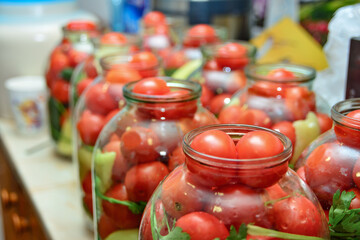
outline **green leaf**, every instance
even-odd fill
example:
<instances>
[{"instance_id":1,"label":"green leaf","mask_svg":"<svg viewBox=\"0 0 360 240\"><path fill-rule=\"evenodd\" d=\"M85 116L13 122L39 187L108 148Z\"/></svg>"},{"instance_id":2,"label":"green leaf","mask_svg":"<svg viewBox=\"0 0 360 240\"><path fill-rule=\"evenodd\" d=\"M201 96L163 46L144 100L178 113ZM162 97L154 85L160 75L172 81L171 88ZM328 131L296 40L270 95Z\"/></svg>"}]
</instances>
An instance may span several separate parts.
<instances>
[{"instance_id":1,"label":"green leaf","mask_svg":"<svg viewBox=\"0 0 360 240\"><path fill-rule=\"evenodd\" d=\"M330 209L329 214L329 228L331 236L336 237L344 237L345 240L347 237L351 237L360 236L360 209L349 209L351 201L355 198L355 192L349 192L343 191L340 195L340 190L337 190L333 197L333 204Z\"/></svg>"},{"instance_id":2,"label":"green leaf","mask_svg":"<svg viewBox=\"0 0 360 240\"><path fill-rule=\"evenodd\" d=\"M228 240L246 240L247 234L247 228L245 224L243 224L239 227L239 231L237 232L234 226L231 226L230 229L230 235L225 239Z\"/></svg>"},{"instance_id":3,"label":"green leaf","mask_svg":"<svg viewBox=\"0 0 360 240\"><path fill-rule=\"evenodd\" d=\"M61 78L67 81L68 82L70 82L72 74L73 74L73 68L66 68L62 70L61 73Z\"/></svg>"},{"instance_id":4,"label":"green leaf","mask_svg":"<svg viewBox=\"0 0 360 240\"><path fill-rule=\"evenodd\" d=\"M190 237L188 233L182 232L182 229L179 227L175 227L167 234L169 235L163 236L159 235L159 239L162 240L190 240Z\"/></svg>"}]
</instances>

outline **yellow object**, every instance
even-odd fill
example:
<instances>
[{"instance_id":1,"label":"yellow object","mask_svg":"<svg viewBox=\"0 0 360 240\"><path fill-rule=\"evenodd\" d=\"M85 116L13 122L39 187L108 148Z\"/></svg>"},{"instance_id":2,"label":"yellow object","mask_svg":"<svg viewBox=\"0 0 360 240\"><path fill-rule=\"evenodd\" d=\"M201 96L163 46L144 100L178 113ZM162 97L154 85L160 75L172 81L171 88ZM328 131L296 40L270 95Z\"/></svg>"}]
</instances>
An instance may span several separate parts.
<instances>
[{"instance_id":1,"label":"yellow object","mask_svg":"<svg viewBox=\"0 0 360 240\"><path fill-rule=\"evenodd\" d=\"M294 153L292 158L290 162L290 164L295 165L298 159L305 148L314 140L320 135L320 127L316 116L314 112L309 112L305 120L298 120L293 122L293 125L295 129L296 137L296 141L294 149Z\"/></svg>"},{"instance_id":2,"label":"yellow object","mask_svg":"<svg viewBox=\"0 0 360 240\"><path fill-rule=\"evenodd\" d=\"M258 59L257 63L265 63L286 62L314 67L317 70L323 70L328 66L325 54L324 53L320 44L314 40L312 36L304 29L289 18L285 18L250 41L253 44L258 48L260 53L262 47L269 48L269 50Z\"/></svg>"}]
</instances>

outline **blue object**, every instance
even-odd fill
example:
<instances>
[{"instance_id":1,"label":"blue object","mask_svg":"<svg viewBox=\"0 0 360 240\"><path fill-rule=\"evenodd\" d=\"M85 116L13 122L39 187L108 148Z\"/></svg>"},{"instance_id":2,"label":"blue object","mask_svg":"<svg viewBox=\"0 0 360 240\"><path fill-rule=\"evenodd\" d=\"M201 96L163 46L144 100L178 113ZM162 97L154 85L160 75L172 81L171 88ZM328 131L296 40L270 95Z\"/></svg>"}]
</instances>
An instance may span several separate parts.
<instances>
[{"instance_id":1,"label":"blue object","mask_svg":"<svg viewBox=\"0 0 360 240\"><path fill-rule=\"evenodd\" d=\"M112 14L111 26L114 31L130 33L138 33L140 26L140 21L144 14L148 12L150 8L150 0L111 0Z\"/></svg>"}]
</instances>

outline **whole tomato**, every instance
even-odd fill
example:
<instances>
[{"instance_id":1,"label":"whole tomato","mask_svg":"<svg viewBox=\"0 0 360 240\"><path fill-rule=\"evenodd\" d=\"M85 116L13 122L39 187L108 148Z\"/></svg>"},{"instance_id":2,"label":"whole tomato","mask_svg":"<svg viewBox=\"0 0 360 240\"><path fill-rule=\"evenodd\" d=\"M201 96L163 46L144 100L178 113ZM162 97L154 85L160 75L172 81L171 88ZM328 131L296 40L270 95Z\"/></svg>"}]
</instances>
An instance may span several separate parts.
<instances>
[{"instance_id":1,"label":"whole tomato","mask_svg":"<svg viewBox=\"0 0 360 240\"><path fill-rule=\"evenodd\" d=\"M87 109L88 109L93 112L98 114L105 115L107 114L118 107L118 104L113 97L109 94L108 89L109 86L105 84L99 83L97 83L89 88L85 94L85 101Z\"/></svg>"},{"instance_id":2,"label":"whole tomato","mask_svg":"<svg viewBox=\"0 0 360 240\"><path fill-rule=\"evenodd\" d=\"M112 69L111 69L107 72L105 77L105 81L109 83L113 83L124 84L133 81L139 80L142 78L138 71L128 66L124 66L126 65L122 66L117 66L116 68Z\"/></svg>"},{"instance_id":3,"label":"whole tomato","mask_svg":"<svg viewBox=\"0 0 360 240\"><path fill-rule=\"evenodd\" d=\"M80 96L88 86L92 83L94 79L90 78L86 78L82 80L77 84L77 86L76 87L78 96Z\"/></svg>"},{"instance_id":4,"label":"whole tomato","mask_svg":"<svg viewBox=\"0 0 360 240\"><path fill-rule=\"evenodd\" d=\"M53 72L55 75L56 76L64 69L68 67L70 67L70 61L67 55L61 51L54 51L51 56L50 59L50 63L49 70Z\"/></svg>"},{"instance_id":5,"label":"whole tomato","mask_svg":"<svg viewBox=\"0 0 360 240\"><path fill-rule=\"evenodd\" d=\"M59 79L54 82L53 83L51 87L51 95L57 100L64 104L67 104L69 101L69 96L70 86L69 82L66 81L61 79Z\"/></svg>"},{"instance_id":6,"label":"whole tomato","mask_svg":"<svg viewBox=\"0 0 360 240\"><path fill-rule=\"evenodd\" d=\"M232 96L231 94L224 93L214 96L210 102L209 109L209 110L216 115L219 114L224 105L225 105L230 102L231 96Z\"/></svg>"},{"instance_id":7,"label":"whole tomato","mask_svg":"<svg viewBox=\"0 0 360 240\"><path fill-rule=\"evenodd\" d=\"M158 68L157 70L157 66L159 63L158 58L152 53L148 51L143 51L145 52L140 52L133 55L130 61L130 66L136 69L141 76L142 78L153 77L159 75Z\"/></svg>"},{"instance_id":8,"label":"whole tomato","mask_svg":"<svg viewBox=\"0 0 360 240\"><path fill-rule=\"evenodd\" d=\"M331 118L327 115L323 113L318 113L320 112L316 113L316 116L319 123L320 128L320 132L323 133L327 131L332 128L333 122Z\"/></svg>"},{"instance_id":9,"label":"whole tomato","mask_svg":"<svg viewBox=\"0 0 360 240\"><path fill-rule=\"evenodd\" d=\"M332 203L333 196L338 189L341 191L351 188L353 181L352 175L355 162L360 158L360 154L358 151L341 144L338 142L329 142L321 145L311 152L307 159L305 166L305 176L307 183L317 196L320 202L326 210Z\"/></svg>"},{"instance_id":10,"label":"whole tomato","mask_svg":"<svg viewBox=\"0 0 360 240\"><path fill-rule=\"evenodd\" d=\"M161 189L161 200L163 204L166 211L171 217L178 218L188 213L201 210L203 206L203 201L202 203L203 195L203 190L199 186L195 185L191 182L191 179L186 172L184 174L183 171L184 170L183 166L178 166L168 177L166 181L162 184Z\"/></svg>"},{"instance_id":11,"label":"whole tomato","mask_svg":"<svg viewBox=\"0 0 360 240\"><path fill-rule=\"evenodd\" d=\"M284 151L284 147L280 139L273 134L269 132L261 130L257 130L245 134L245 135L240 138L236 145L236 149L238 154L238 159L250 159L263 158L275 156L279 154Z\"/></svg>"},{"instance_id":12,"label":"whole tomato","mask_svg":"<svg viewBox=\"0 0 360 240\"><path fill-rule=\"evenodd\" d=\"M238 43L228 43L223 46L219 48L216 54L215 58L220 67L229 67L233 70L242 68L246 66L249 62L249 60L247 57L247 48L242 45Z\"/></svg>"},{"instance_id":13,"label":"whole tomato","mask_svg":"<svg viewBox=\"0 0 360 240\"><path fill-rule=\"evenodd\" d=\"M226 108L220 112L219 116L219 120L223 123L245 124L249 125L253 125L262 127L269 128L271 127L272 123L270 118L264 111L256 109L244 109L240 107L235 108L235 106L228 107L228 108L232 107L232 109L230 110L226 110L227 108ZM235 122L229 122L231 121L237 121ZM225 111L225 113L221 112Z\"/></svg>"},{"instance_id":14,"label":"whole tomato","mask_svg":"<svg viewBox=\"0 0 360 240\"><path fill-rule=\"evenodd\" d=\"M214 216L208 213L204 212L193 212L183 216L177 220L175 225L181 228L183 232L189 233L190 239L195 240L211 240L216 239L225 240L229 236L229 232L223 223L218 219Z\"/></svg>"},{"instance_id":15,"label":"whole tomato","mask_svg":"<svg viewBox=\"0 0 360 240\"><path fill-rule=\"evenodd\" d=\"M293 147L294 148L296 141L296 134L295 129L293 125L290 121L282 121L273 125L271 128L272 129L279 132L283 134L290 139L291 142Z\"/></svg>"},{"instance_id":16,"label":"whole tomato","mask_svg":"<svg viewBox=\"0 0 360 240\"><path fill-rule=\"evenodd\" d=\"M123 34L116 32L110 32L103 35L100 40L101 44L107 44L111 45L120 44L125 44L127 42L127 38Z\"/></svg>"},{"instance_id":17,"label":"whole tomato","mask_svg":"<svg viewBox=\"0 0 360 240\"><path fill-rule=\"evenodd\" d=\"M178 146L174 151L173 150L169 156L168 167L170 171L174 170L176 167L184 163L185 161L185 156L184 154L181 146Z\"/></svg>"},{"instance_id":18,"label":"whole tomato","mask_svg":"<svg viewBox=\"0 0 360 240\"><path fill-rule=\"evenodd\" d=\"M121 135L121 150L124 157L132 164L150 162L156 160L157 157L159 157L158 147L159 145L159 140L157 136L152 129L141 127L136 126L129 129Z\"/></svg>"},{"instance_id":19,"label":"whole tomato","mask_svg":"<svg viewBox=\"0 0 360 240\"><path fill-rule=\"evenodd\" d=\"M295 234L310 236L319 236L322 231L322 225L321 216L318 210L314 204L310 200L305 197L301 196L294 196L275 203L272 211L274 219L276 229L280 231Z\"/></svg>"},{"instance_id":20,"label":"whole tomato","mask_svg":"<svg viewBox=\"0 0 360 240\"><path fill-rule=\"evenodd\" d=\"M101 239L106 239L106 237L110 235L112 233L118 230L119 229L116 225L113 220L104 214L102 214L99 220L98 225L98 234L100 235Z\"/></svg>"},{"instance_id":21,"label":"whole tomato","mask_svg":"<svg viewBox=\"0 0 360 240\"><path fill-rule=\"evenodd\" d=\"M94 146L96 142L97 138L101 131L104 125L104 118L102 115L94 114L87 110L85 110L82 114L78 122L77 123L77 129L79 132L80 137L84 144Z\"/></svg>"},{"instance_id":22,"label":"whole tomato","mask_svg":"<svg viewBox=\"0 0 360 240\"><path fill-rule=\"evenodd\" d=\"M105 214L114 221L115 225L120 229L129 229L138 227L141 219L141 214L135 214L131 212L127 206L119 204L113 203L103 200L102 202L102 206ZM105 194L105 196L119 200L124 201L129 201L128 195L124 184L117 184L108 190Z\"/></svg>"},{"instance_id":23,"label":"whole tomato","mask_svg":"<svg viewBox=\"0 0 360 240\"><path fill-rule=\"evenodd\" d=\"M186 56L184 51L176 51L174 52L169 54L164 60L164 64L166 69L177 69L184 65L184 64L188 62L188 60Z\"/></svg>"},{"instance_id":24,"label":"whole tomato","mask_svg":"<svg viewBox=\"0 0 360 240\"><path fill-rule=\"evenodd\" d=\"M129 169L126 174L124 183L126 187L128 194L130 200L135 202L142 201L148 201L152 194L155 189L160 182L169 172L169 171L166 165L158 161L152 161L154 162L145 163L136 165Z\"/></svg>"},{"instance_id":25,"label":"whole tomato","mask_svg":"<svg viewBox=\"0 0 360 240\"><path fill-rule=\"evenodd\" d=\"M295 78L296 78L295 74L292 72L286 69L282 68L276 68L278 69L274 69L268 72L267 77L271 78L272 79L282 81L287 80L291 80Z\"/></svg>"},{"instance_id":26,"label":"whole tomato","mask_svg":"<svg viewBox=\"0 0 360 240\"><path fill-rule=\"evenodd\" d=\"M342 121L344 125L343 127L341 124L335 124L334 129L336 136L338 140L339 141L349 146L355 147L358 148L360 144L360 110L354 110L346 115L346 117L344 117Z\"/></svg>"},{"instance_id":27,"label":"whole tomato","mask_svg":"<svg viewBox=\"0 0 360 240\"><path fill-rule=\"evenodd\" d=\"M89 56L89 54L85 52L78 51L74 49L70 49L69 53L68 51L68 55L70 66L70 67L74 68L82 62L86 60Z\"/></svg>"},{"instance_id":28,"label":"whole tomato","mask_svg":"<svg viewBox=\"0 0 360 240\"><path fill-rule=\"evenodd\" d=\"M352 199L349 209L360 209L360 190L357 188L351 188L353 189L349 189L348 192L352 192L351 191L355 193L355 198Z\"/></svg>"},{"instance_id":29,"label":"whole tomato","mask_svg":"<svg viewBox=\"0 0 360 240\"><path fill-rule=\"evenodd\" d=\"M160 24L164 24L168 21L166 21L166 17L162 12L156 11L151 11L144 16L143 21L146 27L147 26L151 26Z\"/></svg>"},{"instance_id":30,"label":"whole tomato","mask_svg":"<svg viewBox=\"0 0 360 240\"><path fill-rule=\"evenodd\" d=\"M312 111L315 112L316 105L315 102L315 96L314 92L310 91L305 87L290 87L285 89L285 104L290 115L289 117L294 120L305 119L308 112Z\"/></svg>"},{"instance_id":31,"label":"whole tomato","mask_svg":"<svg viewBox=\"0 0 360 240\"><path fill-rule=\"evenodd\" d=\"M227 158L233 159L237 158L237 154L234 142L230 136L224 132L219 130L209 130L198 135L194 138L190 145L194 150L198 152L216 157Z\"/></svg>"},{"instance_id":32,"label":"whole tomato","mask_svg":"<svg viewBox=\"0 0 360 240\"><path fill-rule=\"evenodd\" d=\"M202 104L205 108L209 108L210 106L211 98L212 100L215 95L206 85L202 85L202 91L201 95L200 100Z\"/></svg>"},{"instance_id":33,"label":"whole tomato","mask_svg":"<svg viewBox=\"0 0 360 240\"><path fill-rule=\"evenodd\" d=\"M192 47L196 48L201 46L202 44L211 43L218 41L218 39L216 35L216 32L214 28L206 24L199 24L194 26L187 32L187 33L184 40L184 46L188 47Z\"/></svg>"},{"instance_id":34,"label":"whole tomato","mask_svg":"<svg viewBox=\"0 0 360 240\"><path fill-rule=\"evenodd\" d=\"M216 217L225 224L229 230L232 224L236 229L239 229L240 225L244 223L244 224L253 223L256 225L266 227L271 227L271 224L269 220L267 215L267 211L262 200L263 190L256 190L242 185L236 184L228 185L214 190L213 194L205 207L206 212L210 213Z\"/></svg>"},{"instance_id":35,"label":"whole tomato","mask_svg":"<svg viewBox=\"0 0 360 240\"><path fill-rule=\"evenodd\" d=\"M162 79L154 77L152 78L147 78L139 81L134 85L133 90L134 93L142 94L147 95L162 95L166 94L170 92L170 88L167 85L166 81Z\"/></svg>"}]
</instances>

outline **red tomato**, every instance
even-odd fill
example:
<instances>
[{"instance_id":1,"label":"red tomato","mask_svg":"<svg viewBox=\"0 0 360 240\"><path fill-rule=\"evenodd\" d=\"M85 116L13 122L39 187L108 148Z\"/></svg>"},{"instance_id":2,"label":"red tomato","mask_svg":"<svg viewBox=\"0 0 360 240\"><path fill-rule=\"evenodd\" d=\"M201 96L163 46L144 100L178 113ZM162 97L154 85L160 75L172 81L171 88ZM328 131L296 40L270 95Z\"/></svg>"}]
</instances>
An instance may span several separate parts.
<instances>
[{"instance_id":1,"label":"red tomato","mask_svg":"<svg viewBox=\"0 0 360 240\"><path fill-rule=\"evenodd\" d=\"M145 163L133 166L126 174L124 183L126 187L130 201L136 201L134 202L143 201L147 202L150 198L153 192L158 185L164 178L169 172L167 166L162 163L158 161L152 161L154 162Z\"/></svg>"},{"instance_id":2,"label":"red tomato","mask_svg":"<svg viewBox=\"0 0 360 240\"><path fill-rule=\"evenodd\" d=\"M206 212L210 213L216 217L225 224L225 225L229 230L232 224L236 229L239 229L240 225L244 223L246 224L253 223L258 226L269 227L271 226L267 216L267 211L262 200L262 196L264 192L261 190L255 190L251 188L241 185L233 184L235 185L229 185L216 189L213 194L209 199L210 201L205 208Z\"/></svg>"},{"instance_id":3,"label":"red tomato","mask_svg":"<svg viewBox=\"0 0 360 240\"><path fill-rule=\"evenodd\" d=\"M290 139L291 142L293 147L294 148L296 141L296 134L295 129L292 123L293 122L286 121L282 121L273 125L271 128L272 129L279 132L283 134Z\"/></svg>"},{"instance_id":4,"label":"red tomato","mask_svg":"<svg viewBox=\"0 0 360 240\"><path fill-rule=\"evenodd\" d=\"M290 114L289 118L290 117L293 120L305 119L308 112L313 111L315 111L316 106L315 105L315 96L314 92L310 91L305 87L290 87L285 89L285 104Z\"/></svg>"},{"instance_id":5,"label":"red tomato","mask_svg":"<svg viewBox=\"0 0 360 240\"><path fill-rule=\"evenodd\" d=\"M157 136L152 129L141 127L136 127L136 126L129 129L121 135L121 140L122 144L121 145L121 149L124 157L133 164L140 163L150 162L156 160L160 153L156 150L159 145L159 140Z\"/></svg>"},{"instance_id":6,"label":"red tomato","mask_svg":"<svg viewBox=\"0 0 360 240\"><path fill-rule=\"evenodd\" d=\"M74 49L71 49L68 54L69 60L70 62L70 66L74 68L82 62L86 60L89 56L89 54L84 52L78 51Z\"/></svg>"},{"instance_id":7,"label":"red tomato","mask_svg":"<svg viewBox=\"0 0 360 240\"><path fill-rule=\"evenodd\" d=\"M276 184L275 184L271 186L266 188L266 191L271 201L272 200L279 199L285 197L289 195L283 189L277 182Z\"/></svg>"},{"instance_id":8,"label":"red tomato","mask_svg":"<svg viewBox=\"0 0 360 240\"><path fill-rule=\"evenodd\" d=\"M353 183L352 175L355 162L360 158L360 154L358 151L336 142L329 143L326 143L319 146L308 156L305 166L305 176L307 183L317 196L322 205L326 210L332 203L333 195L338 189L341 191L349 189Z\"/></svg>"},{"instance_id":9,"label":"red tomato","mask_svg":"<svg viewBox=\"0 0 360 240\"><path fill-rule=\"evenodd\" d=\"M101 131L104 125L104 117L100 115L91 113L90 111L86 110L82 113L82 114L78 122L77 123L77 129L82 140L84 144L94 146L96 142L97 138Z\"/></svg>"},{"instance_id":10,"label":"red tomato","mask_svg":"<svg viewBox=\"0 0 360 240\"><path fill-rule=\"evenodd\" d=\"M218 62L212 59L208 61L207 61L204 66L203 69L203 70L216 71L222 71L222 67L220 66L219 66Z\"/></svg>"},{"instance_id":11,"label":"red tomato","mask_svg":"<svg viewBox=\"0 0 360 240\"><path fill-rule=\"evenodd\" d=\"M119 229L116 225L113 220L104 214L102 214L99 220L98 225L98 234L100 235L101 239L106 239L106 237L110 235L112 233L118 230Z\"/></svg>"},{"instance_id":12,"label":"red tomato","mask_svg":"<svg viewBox=\"0 0 360 240\"><path fill-rule=\"evenodd\" d=\"M360 159L358 159L355 163L352 174L353 180L357 187L360 189Z\"/></svg>"},{"instance_id":13,"label":"red tomato","mask_svg":"<svg viewBox=\"0 0 360 240\"><path fill-rule=\"evenodd\" d=\"M283 152L284 151L284 147L281 141L272 133L260 130L256 130L245 134L245 135L240 138L236 145L236 149L238 154L238 159L248 159L265 158L275 156Z\"/></svg>"},{"instance_id":14,"label":"red tomato","mask_svg":"<svg viewBox=\"0 0 360 240\"><path fill-rule=\"evenodd\" d=\"M193 184L190 180L188 174L183 172L184 170L183 166L179 166L169 175L163 183L161 187L161 199L163 204L166 211L171 217L178 218L188 213L201 210L203 205L202 201L203 193L199 186Z\"/></svg>"},{"instance_id":15,"label":"red tomato","mask_svg":"<svg viewBox=\"0 0 360 240\"><path fill-rule=\"evenodd\" d=\"M184 154L181 146L178 146L169 156L168 167L170 171L174 170L176 167L184 163L185 161L185 156Z\"/></svg>"},{"instance_id":16,"label":"red tomato","mask_svg":"<svg viewBox=\"0 0 360 240\"><path fill-rule=\"evenodd\" d=\"M79 97L87 87L92 83L94 79L90 78L86 78L82 80L78 83L76 89L77 87L77 93Z\"/></svg>"},{"instance_id":17,"label":"red tomato","mask_svg":"<svg viewBox=\"0 0 360 240\"><path fill-rule=\"evenodd\" d=\"M107 44L112 45L119 44L125 44L127 42L127 38L122 34L117 32L110 32L103 35L100 40L101 44Z\"/></svg>"},{"instance_id":18,"label":"red tomato","mask_svg":"<svg viewBox=\"0 0 360 240\"><path fill-rule=\"evenodd\" d=\"M138 71L129 67L124 65L125 66L117 66L116 68L112 69L109 70L106 74L105 81L109 83L116 83L123 84L134 81L139 80L142 78Z\"/></svg>"},{"instance_id":19,"label":"red tomato","mask_svg":"<svg viewBox=\"0 0 360 240\"><path fill-rule=\"evenodd\" d=\"M229 232L223 223L218 219L212 215L208 213L204 212L193 212L183 216L177 220L175 225L181 228L183 232L185 232L189 234L191 240L211 240L215 239L225 240L229 236Z\"/></svg>"},{"instance_id":20,"label":"red tomato","mask_svg":"<svg viewBox=\"0 0 360 240\"><path fill-rule=\"evenodd\" d=\"M331 129L333 124L333 122L331 118L327 115L323 113L319 113L319 111L316 115L320 128L321 133L323 133Z\"/></svg>"},{"instance_id":21,"label":"red tomato","mask_svg":"<svg viewBox=\"0 0 360 240\"><path fill-rule=\"evenodd\" d=\"M274 69L269 72L268 71L267 77L271 78L275 80L292 80L296 77L294 73L286 69L282 68L277 68L279 69Z\"/></svg>"},{"instance_id":22,"label":"red tomato","mask_svg":"<svg viewBox=\"0 0 360 240\"><path fill-rule=\"evenodd\" d=\"M66 81L61 79L59 79L54 82L53 83L51 87L51 94L55 99L64 104L67 104L69 101L69 96L70 86L69 82Z\"/></svg>"},{"instance_id":23,"label":"red tomato","mask_svg":"<svg viewBox=\"0 0 360 240\"><path fill-rule=\"evenodd\" d=\"M198 47L203 44L216 42L218 40L214 28L206 24L198 24L193 27L188 31L184 40L184 46L191 47Z\"/></svg>"},{"instance_id":24,"label":"red tomato","mask_svg":"<svg viewBox=\"0 0 360 240\"><path fill-rule=\"evenodd\" d=\"M130 61L130 65L138 71L142 78L153 77L159 75L158 71L157 66L159 62L157 58L153 53L146 51L138 53L137 53L133 55Z\"/></svg>"},{"instance_id":25,"label":"red tomato","mask_svg":"<svg viewBox=\"0 0 360 240\"><path fill-rule=\"evenodd\" d=\"M135 228L139 226L142 214L133 214L127 206L119 204L111 203L105 200L102 200L102 205L104 212L108 217L112 219L117 227L121 229L128 229ZM117 184L108 190L105 194L105 196L119 200L124 201L129 201L128 195L124 184Z\"/></svg>"},{"instance_id":26,"label":"red tomato","mask_svg":"<svg viewBox=\"0 0 360 240\"><path fill-rule=\"evenodd\" d=\"M121 142L119 141L111 141L105 145L103 149L103 152L113 152L117 155L116 156L112 170L112 180L116 182L120 182L124 180L125 174L129 167L129 164L123 156L120 150Z\"/></svg>"},{"instance_id":27,"label":"red tomato","mask_svg":"<svg viewBox=\"0 0 360 240\"><path fill-rule=\"evenodd\" d=\"M93 216L93 201L92 194L85 194L83 197L83 204L85 205L86 209L91 216Z\"/></svg>"},{"instance_id":28,"label":"red tomato","mask_svg":"<svg viewBox=\"0 0 360 240\"><path fill-rule=\"evenodd\" d=\"M74 20L66 24L66 29L72 31L86 31L95 30L96 28L96 24L93 22L86 20Z\"/></svg>"},{"instance_id":29,"label":"red tomato","mask_svg":"<svg viewBox=\"0 0 360 240\"><path fill-rule=\"evenodd\" d=\"M244 110L244 108L240 106L235 105L231 105L233 106L226 107L221 110L218 117L220 123L225 124L231 124L240 123L242 119L242 113Z\"/></svg>"},{"instance_id":30,"label":"red tomato","mask_svg":"<svg viewBox=\"0 0 360 240\"><path fill-rule=\"evenodd\" d=\"M250 87L249 88L249 93L266 97L282 98L285 97L285 92L288 87L289 89L289 86L285 84L271 82L263 81L257 81Z\"/></svg>"},{"instance_id":31,"label":"red tomato","mask_svg":"<svg viewBox=\"0 0 360 240\"><path fill-rule=\"evenodd\" d=\"M190 97L189 92L185 90L180 90L178 91L174 91L164 94L163 96L169 99L170 97L173 100L177 98L178 102L157 103L152 110L152 115L157 119L162 119L160 120L168 119L166 120L174 119L189 118L193 118L197 110L197 100L186 101L182 100Z\"/></svg>"},{"instance_id":32,"label":"red tomato","mask_svg":"<svg viewBox=\"0 0 360 240\"><path fill-rule=\"evenodd\" d=\"M360 190L357 188L352 188L347 191L347 192L351 192L351 191L355 193L355 197L351 202L349 210L350 209L360 209Z\"/></svg>"},{"instance_id":33,"label":"red tomato","mask_svg":"<svg viewBox=\"0 0 360 240\"><path fill-rule=\"evenodd\" d=\"M188 62L188 60L186 56L184 51L176 51L174 52L169 54L164 60L164 64L166 69L177 69L179 68Z\"/></svg>"},{"instance_id":34,"label":"red tomato","mask_svg":"<svg viewBox=\"0 0 360 240\"><path fill-rule=\"evenodd\" d=\"M247 57L247 48L242 45L238 43L228 43L221 47L220 47L215 58L218 64L222 67L229 67L234 70L235 69L243 68L244 67L249 63L249 59Z\"/></svg>"},{"instance_id":35,"label":"red tomato","mask_svg":"<svg viewBox=\"0 0 360 240\"><path fill-rule=\"evenodd\" d=\"M323 231L322 226L321 216L318 210L314 204L310 200L305 197L301 196L295 196L276 202L273 206L273 214L275 221L275 226L277 230L284 232L295 234L310 236L318 236Z\"/></svg>"},{"instance_id":36,"label":"red tomato","mask_svg":"<svg viewBox=\"0 0 360 240\"><path fill-rule=\"evenodd\" d=\"M133 90L134 93L149 95L162 95L166 94L170 92L170 89L167 85L166 81L162 79L154 77L155 78L147 78L139 81L134 85Z\"/></svg>"},{"instance_id":37,"label":"red tomato","mask_svg":"<svg viewBox=\"0 0 360 240\"><path fill-rule=\"evenodd\" d=\"M103 115L106 115L111 111L117 108L118 104L116 100L109 94L108 89L108 85L99 83L97 83L89 88L86 93L85 96L85 101L87 109L95 113Z\"/></svg>"},{"instance_id":38,"label":"red tomato","mask_svg":"<svg viewBox=\"0 0 360 240\"><path fill-rule=\"evenodd\" d=\"M196 136L193 140L190 145L194 150L204 154L210 155L216 157L235 159L237 156L236 150L234 142L230 136L224 132L219 130L209 130Z\"/></svg>"},{"instance_id":39,"label":"red tomato","mask_svg":"<svg viewBox=\"0 0 360 240\"><path fill-rule=\"evenodd\" d=\"M82 188L84 193L87 194L91 194L92 192L92 178L91 171L87 171L89 172L87 173L82 181Z\"/></svg>"},{"instance_id":40,"label":"red tomato","mask_svg":"<svg viewBox=\"0 0 360 240\"><path fill-rule=\"evenodd\" d=\"M216 115L219 114L224 105L228 104L230 101L232 95L230 94L225 93L217 95L216 96L212 98L212 99L210 102L209 110Z\"/></svg>"},{"instance_id":41,"label":"red tomato","mask_svg":"<svg viewBox=\"0 0 360 240\"><path fill-rule=\"evenodd\" d=\"M360 110L355 110L345 115L349 118L343 118L342 122L343 122L344 126L343 126L339 124L335 124L334 129L337 139L341 142L346 144L346 145L358 148L360 145L360 136L359 132L360 126Z\"/></svg>"},{"instance_id":42,"label":"red tomato","mask_svg":"<svg viewBox=\"0 0 360 240\"><path fill-rule=\"evenodd\" d=\"M84 71L86 74L88 78L92 78L93 79L97 77L98 75L98 73L94 63L94 56L90 56L85 60L84 65Z\"/></svg>"},{"instance_id":43,"label":"red tomato","mask_svg":"<svg viewBox=\"0 0 360 240\"><path fill-rule=\"evenodd\" d=\"M215 95L206 85L202 85L202 91L201 95L200 100L202 104L205 108L209 108L210 106L211 98L212 100Z\"/></svg>"},{"instance_id":44,"label":"red tomato","mask_svg":"<svg viewBox=\"0 0 360 240\"><path fill-rule=\"evenodd\" d=\"M64 69L68 67L70 67L70 61L67 55L62 52L56 52L51 55L50 61L50 65L49 69L56 74L55 75L55 76L59 74Z\"/></svg>"},{"instance_id":45,"label":"red tomato","mask_svg":"<svg viewBox=\"0 0 360 240\"><path fill-rule=\"evenodd\" d=\"M119 113L120 110L119 109L115 109L108 113L104 119L104 125L105 125L118 113Z\"/></svg>"},{"instance_id":46,"label":"red tomato","mask_svg":"<svg viewBox=\"0 0 360 240\"><path fill-rule=\"evenodd\" d=\"M303 166L299 168L296 172L303 181L306 182L305 170L304 166Z\"/></svg>"},{"instance_id":47,"label":"red tomato","mask_svg":"<svg viewBox=\"0 0 360 240\"><path fill-rule=\"evenodd\" d=\"M258 126L262 127L269 128L271 127L272 123L270 118L264 111L256 109L246 109L240 113L242 114L240 115L238 124L245 124Z\"/></svg>"},{"instance_id":48,"label":"red tomato","mask_svg":"<svg viewBox=\"0 0 360 240\"><path fill-rule=\"evenodd\" d=\"M162 12L156 11L151 11L144 16L143 21L146 26L151 26L160 24L164 24L167 23L166 18L166 17Z\"/></svg>"}]
</instances>

